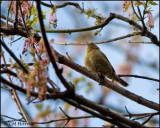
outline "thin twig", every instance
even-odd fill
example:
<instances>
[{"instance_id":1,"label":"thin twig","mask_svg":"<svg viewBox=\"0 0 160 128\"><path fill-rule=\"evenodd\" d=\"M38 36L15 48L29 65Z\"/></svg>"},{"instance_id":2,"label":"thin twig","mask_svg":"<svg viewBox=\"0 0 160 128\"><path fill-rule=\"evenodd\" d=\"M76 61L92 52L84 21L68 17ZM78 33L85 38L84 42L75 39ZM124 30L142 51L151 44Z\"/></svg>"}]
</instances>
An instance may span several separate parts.
<instances>
[{"instance_id":1,"label":"thin twig","mask_svg":"<svg viewBox=\"0 0 160 128\"><path fill-rule=\"evenodd\" d=\"M143 33L145 34L146 29L147 29L145 25L144 20L141 13L139 6L137 6L138 11L140 16L140 19L142 23L143 27Z\"/></svg>"},{"instance_id":2,"label":"thin twig","mask_svg":"<svg viewBox=\"0 0 160 128\"><path fill-rule=\"evenodd\" d=\"M8 20L11 7L12 3L12 0L11 2L8 9L6 21L6 26L8 29Z\"/></svg>"},{"instance_id":3,"label":"thin twig","mask_svg":"<svg viewBox=\"0 0 160 128\"><path fill-rule=\"evenodd\" d=\"M123 16L115 14L116 13L110 13L110 15L114 16L112 17L119 19L117 20L121 20L128 23L133 26L134 26L143 32L144 32L144 31L143 27L138 24L132 20L129 19ZM160 47L160 43L157 38L158 37L146 29L144 35L149 38L150 38L153 43Z\"/></svg>"},{"instance_id":4,"label":"thin twig","mask_svg":"<svg viewBox=\"0 0 160 128\"><path fill-rule=\"evenodd\" d=\"M140 42L130 41L129 39L128 43L136 43L149 44L153 44L153 42L149 42L139 41Z\"/></svg>"},{"instance_id":5,"label":"thin twig","mask_svg":"<svg viewBox=\"0 0 160 128\"><path fill-rule=\"evenodd\" d=\"M0 68L9 67L12 65L10 64L2 64L1 63ZM24 63L25 66L27 64L29 66L33 66L34 63ZM13 68L14 68L14 67L13 66Z\"/></svg>"},{"instance_id":6,"label":"thin twig","mask_svg":"<svg viewBox=\"0 0 160 128\"><path fill-rule=\"evenodd\" d=\"M20 10L23 22L24 25L26 30L27 36L29 39L29 32L25 22L24 16L22 10L20 1L17 1L19 5Z\"/></svg>"},{"instance_id":7,"label":"thin twig","mask_svg":"<svg viewBox=\"0 0 160 128\"><path fill-rule=\"evenodd\" d=\"M157 112L155 113L146 113L134 114L130 114L132 113L121 115L127 117L130 116L128 117L133 116L150 116L152 114L157 114Z\"/></svg>"},{"instance_id":8,"label":"thin twig","mask_svg":"<svg viewBox=\"0 0 160 128\"><path fill-rule=\"evenodd\" d=\"M134 14L136 15L139 20L140 20L140 18L136 12L134 8L133 1L131 0L131 3Z\"/></svg>"},{"instance_id":9,"label":"thin twig","mask_svg":"<svg viewBox=\"0 0 160 128\"><path fill-rule=\"evenodd\" d=\"M102 28L108 24L113 18L112 16L109 17L104 20L105 21L95 26L82 28L72 29L66 29L60 30L62 29L58 30L46 30L47 33L67 33L71 34L73 32L81 32L94 30L100 28ZM40 32L40 30L39 29L35 29L35 31Z\"/></svg>"},{"instance_id":10,"label":"thin twig","mask_svg":"<svg viewBox=\"0 0 160 128\"><path fill-rule=\"evenodd\" d=\"M6 90L10 92L13 91L7 87L5 87L1 86L1 88Z\"/></svg>"},{"instance_id":11,"label":"thin twig","mask_svg":"<svg viewBox=\"0 0 160 128\"><path fill-rule=\"evenodd\" d=\"M21 39L22 38L24 37L19 37L19 38L9 43L12 44L17 41Z\"/></svg>"},{"instance_id":12,"label":"thin twig","mask_svg":"<svg viewBox=\"0 0 160 128\"><path fill-rule=\"evenodd\" d=\"M85 8L81 8L78 3L70 2L66 2L60 5L51 5L43 2L39 3L47 7L51 8L56 7L56 9L66 7L64 6L70 5L75 7L81 11L81 13L85 13L84 14L87 12L83 9ZM97 15L91 15L91 17L98 19L96 18L101 19L106 19Z\"/></svg>"},{"instance_id":13,"label":"thin twig","mask_svg":"<svg viewBox=\"0 0 160 128\"><path fill-rule=\"evenodd\" d=\"M139 78L146 79L154 81L160 82L160 80L157 79L144 76L134 75L122 75L118 74L119 77L132 77Z\"/></svg>"},{"instance_id":14,"label":"thin twig","mask_svg":"<svg viewBox=\"0 0 160 128\"><path fill-rule=\"evenodd\" d=\"M115 41L127 38L138 35L141 35L142 33L143 32L138 32L134 34L129 34L122 36L118 37L108 40L101 41L97 42L93 42L91 43L98 44L109 43ZM53 42L54 44L63 45L86 45L86 43L72 43L64 42L66 43Z\"/></svg>"},{"instance_id":15,"label":"thin twig","mask_svg":"<svg viewBox=\"0 0 160 128\"><path fill-rule=\"evenodd\" d=\"M33 124L46 124L60 121L68 120L67 116L66 118L58 119L52 120L45 122L30 122ZM94 118L94 116L80 116L78 117L70 117L70 120L82 119L89 118Z\"/></svg>"},{"instance_id":16,"label":"thin twig","mask_svg":"<svg viewBox=\"0 0 160 128\"><path fill-rule=\"evenodd\" d=\"M66 53L67 55L70 60L73 61L69 55L67 51Z\"/></svg>"},{"instance_id":17,"label":"thin twig","mask_svg":"<svg viewBox=\"0 0 160 128\"><path fill-rule=\"evenodd\" d=\"M8 17L9 18L5 18L7 17L2 14L0 14L0 17L4 19L10 21L8 22L14 23L14 20ZM22 26L24 25L19 22L17 22L18 25Z\"/></svg>"},{"instance_id":18,"label":"thin twig","mask_svg":"<svg viewBox=\"0 0 160 128\"><path fill-rule=\"evenodd\" d=\"M25 73L28 73L28 71L24 66L15 55L7 46L2 40L0 40L0 44L2 44L2 45L6 50L14 59L19 65L23 70Z\"/></svg>"},{"instance_id":19,"label":"thin twig","mask_svg":"<svg viewBox=\"0 0 160 128\"><path fill-rule=\"evenodd\" d=\"M67 122L65 123L63 127L64 127L68 124L70 120L70 116L69 116L65 113L61 107L59 107L62 112L66 117L67 118Z\"/></svg>"},{"instance_id":20,"label":"thin twig","mask_svg":"<svg viewBox=\"0 0 160 128\"><path fill-rule=\"evenodd\" d=\"M11 121L16 121L27 122L23 120L22 119L24 118L16 119L15 118L5 115L1 115L1 117L3 117L8 118L13 120ZM5 122L6 122L6 121L5 120ZM8 121L7 120L7 122L8 122Z\"/></svg>"},{"instance_id":21,"label":"thin twig","mask_svg":"<svg viewBox=\"0 0 160 128\"><path fill-rule=\"evenodd\" d=\"M5 70L0 70L0 74L5 73L7 73L16 77L17 77L17 74L8 69L3 69Z\"/></svg>"},{"instance_id":22,"label":"thin twig","mask_svg":"<svg viewBox=\"0 0 160 128\"><path fill-rule=\"evenodd\" d=\"M132 115L128 110L126 106L125 107L125 108L127 112L129 115L129 119L131 119Z\"/></svg>"},{"instance_id":23,"label":"thin twig","mask_svg":"<svg viewBox=\"0 0 160 128\"><path fill-rule=\"evenodd\" d=\"M147 120L142 123L143 125L147 123L154 115L160 114L159 111L158 113L154 113L150 115L150 116Z\"/></svg>"}]
</instances>

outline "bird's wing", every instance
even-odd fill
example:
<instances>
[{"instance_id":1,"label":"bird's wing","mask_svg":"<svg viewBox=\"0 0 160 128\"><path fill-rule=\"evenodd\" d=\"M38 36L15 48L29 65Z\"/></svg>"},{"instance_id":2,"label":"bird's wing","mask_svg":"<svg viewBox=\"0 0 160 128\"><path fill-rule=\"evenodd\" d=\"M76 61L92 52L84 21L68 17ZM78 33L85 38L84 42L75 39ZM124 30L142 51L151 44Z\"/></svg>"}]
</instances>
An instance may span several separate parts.
<instances>
[{"instance_id":1,"label":"bird's wing","mask_svg":"<svg viewBox=\"0 0 160 128\"><path fill-rule=\"evenodd\" d=\"M102 51L101 53L103 54L101 54L108 62L112 68L113 72L115 72L115 71L110 62L106 56Z\"/></svg>"}]
</instances>

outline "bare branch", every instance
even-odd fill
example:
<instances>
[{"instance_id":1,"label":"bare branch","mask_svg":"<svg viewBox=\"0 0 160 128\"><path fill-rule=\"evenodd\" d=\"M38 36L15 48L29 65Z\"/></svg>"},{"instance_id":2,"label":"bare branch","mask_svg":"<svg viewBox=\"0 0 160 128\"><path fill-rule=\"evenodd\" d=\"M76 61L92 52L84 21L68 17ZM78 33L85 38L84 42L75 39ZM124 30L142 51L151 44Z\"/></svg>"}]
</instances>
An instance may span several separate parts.
<instances>
[{"instance_id":1,"label":"bare branch","mask_svg":"<svg viewBox=\"0 0 160 128\"><path fill-rule=\"evenodd\" d=\"M160 114L159 111L158 113L154 113L150 115L150 116L147 120L142 123L143 125L147 123L152 117L158 114Z\"/></svg>"},{"instance_id":2,"label":"bare branch","mask_svg":"<svg viewBox=\"0 0 160 128\"><path fill-rule=\"evenodd\" d=\"M120 75L120 74L117 76L122 77L132 77L139 78L146 79L154 81L160 82L160 80L157 79L144 76L134 75L129 74L131 75Z\"/></svg>"},{"instance_id":3,"label":"bare branch","mask_svg":"<svg viewBox=\"0 0 160 128\"><path fill-rule=\"evenodd\" d=\"M142 105L146 106L155 110L159 111L159 104L156 103L148 100L129 91L121 87L116 85L109 81L105 79L103 80L101 80L102 84L103 82L102 86L105 86L109 88L126 97ZM100 80L97 74L95 74L89 71L85 68L77 64L76 64L68 59L64 56L55 51L56 53L57 59L58 57L58 62L67 66L73 69L90 78L98 82L99 82Z\"/></svg>"},{"instance_id":4,"label":"bare branch","mask_svg":"<svg viewBox=\"0 0 160 128\"><path fill-rule=\"evenodd\" d=\"M5 70L0 70L0 74L5 73L7 73L16 77L17 77L17 74L8 69L3 69Z\"/></svg>"},{"instance_id":5,"label":"bare branch","mask_svg":"<svg viewBox=\"0 0 160 128\"><path fill-rule=\"evenodd\" d=\"M98 25L90 27L82 28L75 29L71 29L57 30L46 30L47 33L67 33L71 34L73 32L79 32L90 31L95 29L102 28L108 24L113 18L114 17L110 16L103 21L105 22L103 22ZM38 32L41 32L37 29L34 29Z\"/></svg>"},{"instance_id":6,"label":"bare branch","mask_svg":"<svg viewBox=\"0 0 160 128\"><path fill-rule=\"evenodd\" d=\"M10 64L2 64L1 63L0 68L9 67L12 65ZM31 66L35 63L24 63L24 65L28 64L26 65Z\"/></svg>"},{"instance_id":7,"label":"bare branch","mask_svg":"<svg viewBox=\"0 0 160 128\"><path fill-rule=\"evenodd\" d=\"M60 5L50 5L46 3L42 2L41 3L41 4L47 7L54 8L52 7L56 7L56 9L66 7L64 6L70 5L75 7L81 11L81 13L84 13L85 15L86 11L82 8L80 7L78 3L68 2L66 2ZM106 19L97 15L91 15L91 17L101 19Z\"/></svg>"},{"instance_id":8,"label":"bare branch","mask_svg":"<svg viewBox=\"0 0 160 128\"><path fill-rule=\"evenodd\" d=\"M67 116L66 118L58 119L52 120L45 122L30 122L33 124L46 124L60 121L68 120ZM70 117L70 120L82 119L89 118L95 118L92 116L80 116L78 117Z\"/></svg>"},{"instance_id":9,"label":"bare branch","mask_svg":"<svg viewBox=\"0 0 160 128\"><path fill-rule=\"evenodd\" d=\"M107 43L119 40L127 38L138 35L141 35L142 33L143 32L138 32L134 34L128 34L124 36L122 36L108 40L101 41L97 42L91 42L95 44L100 44ZM53 42L54 44L63 45L86 45L86 43L71 43L65 42L67 43L61 43Z\"/></svg>"},{"instance_id":10,"label":"bare branch","mask_svg":"<svg viewBox=\"0 0 160 128\"><path fill-rule=\"evenodd\" d=\"M24 66L15 55L7 46L2 40L0 40L0 44L2 44L2 45L6 50L13 58L19 65L23 70L25 73L28 73L28 71Z\"/></svg>"},{"instance_id":11,"label":"bare branch","mask_svg":"<svg viewBox=\"0 0 160 128\"><path fill-rule=\"evenodd\" d=\"M133 26L137 28L143 32L143 27L138 24L132 20L129 19L123 16L115 14L116 13L110 13L110 16L114 16L112 17L119 19L117 20L121 20L128 23ZM160 43L157 38L156 35L152 34L150 31L146 30L144 33L145 36L149 38L150 38L151 41L158 46L160 46Z\"/></svg>"}]
</instances>

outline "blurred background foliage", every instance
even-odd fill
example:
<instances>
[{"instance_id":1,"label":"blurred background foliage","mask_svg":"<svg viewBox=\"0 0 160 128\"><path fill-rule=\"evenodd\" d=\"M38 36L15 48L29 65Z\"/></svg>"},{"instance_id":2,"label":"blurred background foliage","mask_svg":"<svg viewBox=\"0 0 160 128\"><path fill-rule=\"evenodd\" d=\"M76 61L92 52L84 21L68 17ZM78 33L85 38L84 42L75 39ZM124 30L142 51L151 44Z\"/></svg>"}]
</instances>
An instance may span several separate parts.
<instances>
[{"instance_id":1,"label":"blurred background foliage","mask_svg":"<svg viewBox=\"0 0 160 128\"><path fill-rule=\"evenodd\" d=\"M132 43L129 42L149 42L150 40L145 37L137 36L132 37L112 42L98 45L103 52L105 53L118 74L133 74L151 77L159 79L159 49L155 44ZM120 20L114 20L101 30L103 31L96 30L66 34L64 33L47 33L48 40L55 40L52 44L55 50L68 57L74 62L83 66L84 58L86 47L85 45L62 45L54 44L54 42L67 43L65 42L76 43L83 43L84 40L96 42L112 39L118 37L132 33L137 31L132 26ZM114 111L124 114L128 114L125 108L125 105L132 114L154 112L153 110L137 104L105 87L102 87L92 80L64 65L57 64L58 66L63 68L63 73L67 81L71 81L75 85L76 93L77 93L93 101L104 105ZM33 121L48 121L54 119L60 119L65 117L64 113L58 108L61 107L66 114L72 117L88 115L88 114L60 100L46 100L42 102L38 100L36 100L32 103L27 104L26 97L23 93L19 93L21 100L29 114L32 117ZM70 29L94 26L96 19L83 14L76 8L72 6L68 6L56 9L56 24L49 24L51 8L41 6L43 11L45 12L45 26L46 30L59 29ZM104 17L108 17L111 12L114 13L129 17L129 12L123 13L123 1L77 1L74 3L79 3L81 8L94 10L94 14L101 15ZM147 99L155 102L159 102L159 93L157 90L158 86L157 82L134 78L125 77L124 79L131 85L127 89ZM2 89L1 93L2 113L16 118L21 117L16 111L18 111L8 92ZM67 123L67 127L75 127L79 126L83 127L94 126L98 127L104 125L106 122L96 118L85 118L87 119L76 120L72 120ZM26 38L22 38L16 42L12 43L11 42L19 38L19 36L13 36L8 39L8 37L4 38L5 41L10 49L18 56L22 53L23 45ZM154 6L152 13L154 18L154 28L150 31L153 33L159 38L159 10L158 6ZM63 91L64 89L60 82L54 73L54 71L51 65L49 65L49 76L59 87ZM37 126L51 126L60 127L64 126L67 121L54 122L49 124L41 124ZM27 64L33 61L29 53L29 48L27 52L21 56ZM8 2L2 2L1 10L3 15L7 16ZM152 127L157 126L159 120L156 115L147 125ZM45 1L45 3L59 5L65 2L61 1ZM10 57L6 51L4 51L7 63L9 63L9 59ZM35 29L40 29L39 23L35 23L33 27ZM12 78L15 83L20 84L19 80ZM143 122L144 118L137 121ZM141 22L134 19L137 22L141 24ZM159 5L159 1L155 3ZM148 23L146 19L144 23Z\"/></svg>"}]
</instances>

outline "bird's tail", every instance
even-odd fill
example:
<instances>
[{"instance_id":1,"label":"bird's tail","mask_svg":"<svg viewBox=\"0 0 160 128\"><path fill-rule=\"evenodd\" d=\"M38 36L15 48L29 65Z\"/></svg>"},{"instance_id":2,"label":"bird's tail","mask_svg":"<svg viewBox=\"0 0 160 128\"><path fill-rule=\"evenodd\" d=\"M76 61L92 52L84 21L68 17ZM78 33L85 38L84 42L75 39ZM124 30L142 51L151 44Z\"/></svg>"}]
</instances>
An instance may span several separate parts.
<instances>
[{"instance_id":1,"label":"bird's tail","mask_svg":"<svg viewBox=\"0 0 160 128\"><path fill-rule=\"evenodd\" d=\"M128 83L126 82L118 76L117 75L115 80L119 83L125 87L129 86L128 85Z\"/></svg>"}]
</instances>

